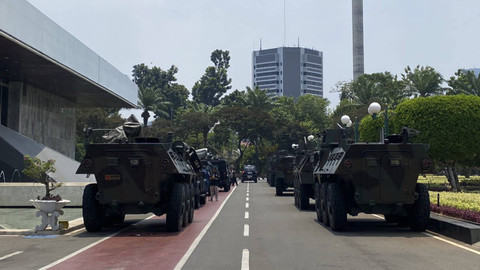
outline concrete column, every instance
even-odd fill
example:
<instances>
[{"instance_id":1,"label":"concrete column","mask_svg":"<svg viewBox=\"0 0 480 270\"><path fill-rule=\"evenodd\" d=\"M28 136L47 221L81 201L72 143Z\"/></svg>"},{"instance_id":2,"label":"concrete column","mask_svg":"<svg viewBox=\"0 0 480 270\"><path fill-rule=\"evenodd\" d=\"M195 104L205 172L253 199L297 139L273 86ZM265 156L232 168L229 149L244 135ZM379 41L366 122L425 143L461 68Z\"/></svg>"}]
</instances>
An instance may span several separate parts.
<instances>
[{"instance_id":1,"label":"concrete column","mask_svg":"<svg viewBox=\"0 0 480 270\"><path fill-rule=\"evenodd\" d=\"M364 50L363 27L363 0L352 0L352 26L353 48L353 79L355 80L364 73Z\"/></svg>"}]
</instances>

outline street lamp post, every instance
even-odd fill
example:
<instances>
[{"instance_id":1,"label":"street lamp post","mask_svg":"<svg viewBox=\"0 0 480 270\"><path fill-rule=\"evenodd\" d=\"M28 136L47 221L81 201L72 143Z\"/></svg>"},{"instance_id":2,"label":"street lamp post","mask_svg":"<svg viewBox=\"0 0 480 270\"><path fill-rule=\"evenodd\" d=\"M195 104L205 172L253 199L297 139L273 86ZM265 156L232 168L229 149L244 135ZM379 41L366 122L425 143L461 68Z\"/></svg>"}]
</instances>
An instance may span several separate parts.
<instances>
[{"instance_id":1,"label":"street lamp post","mask_svg":"<svg viewBox=\"0 0 480 270\"><path fill-rule=\"evenodd\" d=\"M343 125L349 128L353 125L354 131L354 137L355 135L354 141L357 142L358 142L358 120L356 117L355 122L356 123L353 123L348 115L344 115L341 117L341 121Z\"/></svg>"}]
</instances>

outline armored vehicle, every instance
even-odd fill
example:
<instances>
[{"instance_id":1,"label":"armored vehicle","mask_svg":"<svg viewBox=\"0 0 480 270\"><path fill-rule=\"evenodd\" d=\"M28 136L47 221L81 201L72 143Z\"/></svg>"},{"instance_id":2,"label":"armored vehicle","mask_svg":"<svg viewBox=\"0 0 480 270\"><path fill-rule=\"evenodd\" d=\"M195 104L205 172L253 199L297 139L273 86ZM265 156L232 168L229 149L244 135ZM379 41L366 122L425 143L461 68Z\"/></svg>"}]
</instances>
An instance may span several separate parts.
<instances>
[{"instance_id":1,"label":"armored vehicle","mask_svg":"<svg viewBox=\"0 0 480 270\"><path fill-rule=\"evenodd\" d=\"M214 158L210 160L210 161L213 166L213 167L217 169L219 173L219 187L223 188L224 191L227 192L230 190L230 184L228 176L228 166L227 162L223 159L219 158Z\"/></svg>"},{"instance_id":2,"label":"armored vehicle","mask_svg":"<svg viewBox=\"0 0 480 270\"><path fill-rule=\"evenodd\" d=\"M222 158L220 157L215 157L209 154L202 156L201 160L202 166L206 166L206 167L210 172L211 173L213 169L217 170L219 174L219 187L222 188L227 193L230 189L230 184L228 176L228 165L226 161Z\"/></svg>"},{"instance_id":3,"label":"armored vehicle","mask_svg":"<svg viewBox=\"0 0 480 270\"><path fill-rule=\"evenodd\" d=\"M76 174L95 174L97 183L87 185L84 190L82 208L84 224L88 232L101 231L103 227L122 222L127 214L141 214L151 212L158 216L166 214L166 226L169 231L177 231L192 222L194 216L195 198L195 189L194 184L201 165L195 150L181 141L170 143L161 143L155 138L139 138L135 137L140 133L141 126L136 119L131 117L118 132L126 137L119 136L111 143L95 143L87 146L86 154L78 169Z\"/></svg>"},{"instance_id":4,"label":"armored vehicle","mask_svg":"<svg viewBox=\"0 0 480 270\"><path fill-rule=\"evenodd\" d=\"M286 189L293 186L294 179L293 170L295 163L296 157L288 153L284 150L280 150L274 157L271 164L271 171L270 176L267 180L269 184L273 182L275 187L277 196L281 196Z\"/></svg>"},{"instance_id":5,"label":"armored vehicle","mask_svg":"<svg viewBox=\"0 0 480 270\"><path fill-rule=\"evenodd\" d=\"M294 177L294 202L296 206L302 210L308 209L310 205L309 200L314 198L314 191L315 179L313 173L313 171L321 156L321 154L325 154L324 152L316 151L309 151L307 150L297 156L297 163L296 163L293 171Z\"/></svg>"},{"instance_id":6,"label":"armored vehicle","mask_svg":"<svg viewBox=\"0 0 480 270\"><path fill-rule=\"evenodd\" d=\"M390 135L381 143L348 143L342 130L327 130L322 137L322 148L330 149L324 159L320 158L314 170L315 182L315 207L318 220L329 226L335 231L345 230L347 225L347 214L354 216L361 212L372 214L383 214L388 222L396 222L400 225L408 225L413 231L424 231L429 220L430 210L430 204L428 191L425 185L417 183L418 175L431 170L431 162L427 154L428 145L422 144L409 143L411 130L404 128L401 135Z\"/></svg>"},{"instance_id":7,"label":"armored vehicle","mask_svg":"<svg viewBox=\"0 0 480 270\"><path fill-rule=\"evenodd\" d=\"M276 157L275 155L268 157L266 172L267 180L267 184L268 182L269 186L274 187L275 183L274 181L275 173Z\"/></svg>"}]
</instances>

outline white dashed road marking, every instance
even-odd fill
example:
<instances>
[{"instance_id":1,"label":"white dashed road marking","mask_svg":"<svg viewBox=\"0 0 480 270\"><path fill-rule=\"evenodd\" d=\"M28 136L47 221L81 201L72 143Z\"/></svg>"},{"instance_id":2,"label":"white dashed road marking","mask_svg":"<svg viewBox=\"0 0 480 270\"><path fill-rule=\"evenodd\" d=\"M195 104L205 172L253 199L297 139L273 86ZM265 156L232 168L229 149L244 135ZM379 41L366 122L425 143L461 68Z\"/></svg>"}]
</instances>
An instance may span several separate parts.
<instances>
[{"instance_id":1,"label":"white dashed road marking","mask_svg":"<svg viewBox=\"0 0 480 270\"><path fill-rule=\"evenodd\" d=\"M249 226L250 225L246 224L244 226L244 236L247 237L249 236Z\"/></svg>"},{"instance_id":2,"label":"white dashed road marking","mask_svg":"<svg viewBox=\"0 0 480 270\"><path fill-rule=\"evenodd\" d=\"M247 249L243 249L242 254L242 263L241 270L249 270L249 250Z\"/></svg>"},{"instance_id":3,"label":"white dashed road marking","mask_svg":"<svg viewBox=\"0 0 480 270\"><path fill-rule=\"evenodd\" d=\"M245 219L249 219L249 212L247 211L245 211Z\"/></svg>"}]
</instances>

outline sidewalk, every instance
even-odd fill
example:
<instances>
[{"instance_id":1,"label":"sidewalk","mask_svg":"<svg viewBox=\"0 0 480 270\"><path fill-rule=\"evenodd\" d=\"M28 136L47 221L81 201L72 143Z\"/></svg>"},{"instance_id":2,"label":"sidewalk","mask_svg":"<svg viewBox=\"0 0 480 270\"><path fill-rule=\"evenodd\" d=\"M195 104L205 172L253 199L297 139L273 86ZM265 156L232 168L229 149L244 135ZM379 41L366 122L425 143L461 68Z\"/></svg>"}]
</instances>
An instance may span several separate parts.
<instances>
[{"instance_id":1,"label":"sidewalk","mask_svg":"<svg viewBox=\"0 0 480 270\"><path fill-rule=\"evenodd\" d=\"M47 230L35 232L35 226L41 224L41 217L37 217L36 214L38 210L34 208L0 208L0 235L9 235L48 234L62 234L73 230L83 226L82 212L82 208L69 208L67 207L62 209L65 213L58 218L59 221L69 221L69 228L56 231L52 231L49 226Z\"/></svg>"}]
</instances>

